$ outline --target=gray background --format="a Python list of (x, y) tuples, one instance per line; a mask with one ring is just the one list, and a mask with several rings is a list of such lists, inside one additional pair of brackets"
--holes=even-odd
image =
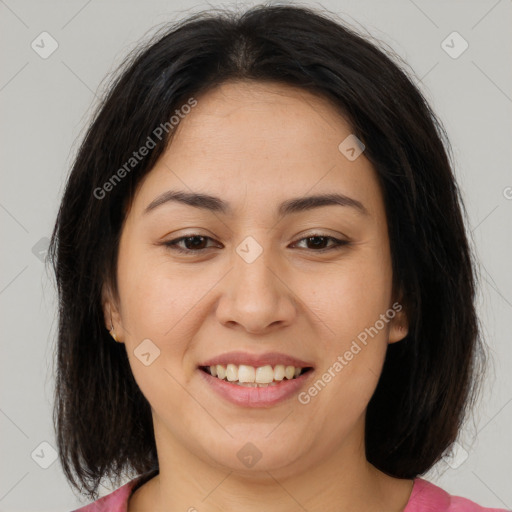
[[(0, 195), (0, 215), (2, 231), (2, 262), (0, 278), (0, 302), (3, 339), (1, 365), (0, 426), (1, 438), (0, 511), (69, 511), (82, 504), (67, 485), (58, 462), (53, 460), (51, 446), (55, 447), (51, 416), (53, 396), (52, 364), (56, 323), (56, 303), (53, 282), (41, 262), (53, 226), (65, 178), (97, 97), (101, 94), (104, 78), (141, 39), (151, 34), (156, 26), (204, 8), (231, 4), (172, 1), (31, 1), (0, 0), (0, 36), (2, 56), (0, 83), (2, 184)], [(480, 403), (461, 435), (458, 447), (425, 476), (452, 494), (465, 496), (486, 506), (512, 508), (512, 374), (506, 370), (512, 366), (511, 322), (512, 314), (512, 275), (510, 268), (512, 250), (511, 89), (512, 0), (452, 1), (401, 0), (397, 1), (348, 1), (312, 3), (335, 12), (357, 27), (362, 27), (389, 45), (412, 66), (422, 90), (446, 126), (454, 148), (458, 174), (482, 271), (479, 307), (491, 364)], [(467, 50), (455, 59), (447, 54), (441, 43), (455, 30), (470, 44)], [(30, 45), (45, 30), (58, 42), (58, 49), (44, 60)], [(447, 39), (452, 52), (461, 49), (460, 41)], [(241, 9), (253, 3), (236, 3)]]

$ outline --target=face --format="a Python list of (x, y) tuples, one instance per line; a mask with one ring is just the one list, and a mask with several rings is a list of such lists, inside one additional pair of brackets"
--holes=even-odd
[[(140, 185), (123, 225), (118, 262), (118, 302), (105, 292), (104, 312), (108, 329), (112, 320), (117, 338), (125, 344), (133, 375), (152, 408), (159, 458), (166, 449), (214, 466), (240, 471), (278, 470), (284, 473), (303, 470), (330, 458), (358, 454), (364, 437), (364, 413), (377, 384), (388, 344), (405, 337), (405, 320), (392, 292), (392, 269), (384, 202), (375, 171), (363, 153), (355, 159), (350, 140), (339, 148), (352, 129), (326, 100), (289, 86), (248, 82), (231, 82), (197, 98), (197, 105), (181, 120), (170, 146)], [(283, 379), (279, 385), (260, 388), (237, 386), (206, 374), (201, 367), (231, 352), (224, 364), (269, 363), (273, 368), (281, 362), (312, 368), (294, 380)], [(218, 199), (187, 204), (161, 196), (169, 191), (208, 195)], [(338, 202), (303, 202), (304, 198), (338, 194)], [(246, 455), (261, 457), (253, 468)]]

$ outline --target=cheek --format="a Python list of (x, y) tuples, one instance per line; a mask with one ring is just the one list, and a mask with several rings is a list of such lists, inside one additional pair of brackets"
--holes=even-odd
[(372, 325), (386, 312), (390, 305), (391, 293), (391, 268), (388, 258), (374, 254), (366, 254), (362, 252), (356, 257), (342, 262), (325, 273), (316, 275), (303, 290), (302, 295), (306, 300), (308, 306), (323, 323), (326, 327), (326, 334), (325, 339), (330, 346), (333, 341), (343, 344), (355, 337), (366, 328)]
[(152, 247), (146, 248), (140, 245), (125, 252), (118, 262), (120, 294), (123, 298), (123, 321), (131, 333), (139, 337), (149, 337), (154, 336), (160, 339), (179, 339), (178, 334), (183, 324), (182, 320), (198, 303), (204, 294), (204, 290), (209, 288), (208, 283), (201, 284), (201, 280), (193, 270), (183, 265), (171, 264), (163, 252)]
[[(211, 285), (200, 283), (197, 277), (190, 279), (190, 272), (171, 265), (161, 258), (154, 258), (151, 254), (133, 251), (130, 255), (127, 251), (119, 261), (120, 283), (120, 293), (123, 298), (122, 309), (122, 321), (126, 328), (126, 348), (133, 375), (141, 390), (156, 411), (161, 411), (170, 406), (181, 407), (188, 399), (179, 383), (188, 379), (188, 369), (184, 363), (184, 358), (193, 346), (194, 332), (197, 320), (197, 312), (201, 310), (196, 307), (204, 293)], [(144, 363), (142, 354), (149, 353), (148, 366)]]
[[(385, 315), (390, 307), (391, 287), (391, 267), (385, 254), (380, 256), (377, 250), (365, 255), (363, 251), (352, 261), (347, 260), (317, 283), (315, 290), (304, 290), (304, 296), (310, 298), (308, 305), (321, 320), (323, 336), (319, 336), (322, 354), (322, 366), (319, 370), (317, 378), (321, 380), (311, 392), (315, 396), (321, 397), (316, 405), (321, 408), (325, 407), (325, 416), (330, 417), (342, 414), (353, 420), (354, 416), (362, 412), (373, 394), (379, 378), (386, 353), (390, 317)], [(382, 314), (388, 321), (382, 320)]]
[[(124, 253), (118, 264), (119, 272), (119, 289), (122, 300), (122, 321), (125, 328), (125, 343), (133, 375), (139, 386), (149, 402), (156, 405), (162, 396), (179, 404), (181, 400), (180, 388), (172, 377), (180, 381), (185, 381), (192, 367), (187, 354), (191, 351), (195, 337), (195, 330), (202, 323), (197, 321), (197, 316), (201, 310), (199, 306), (203, 293), (213, 285), (207, 282), (201, 283), (200, 278), (177, 266), (171, 266), (169, 262), (150, 254), (134, 250)], [(137, 355), (150, 352), (148, 367)], [(170, 389), (175, 391), (169, 395)]]

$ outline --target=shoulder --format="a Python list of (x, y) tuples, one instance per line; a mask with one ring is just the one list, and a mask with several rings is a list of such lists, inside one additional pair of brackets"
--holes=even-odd
[(74, 510), (73, 512), (128, 512), (128, 504), (130, 497), (137, 487), (141, 485), (157, 474), (157, 471), (152, 470), (133, 479), (128, 482), (114, 491), (83, 507)]
[(111, 493), (85, 506), (75, 510), (72, 512), (127, 512), (127, 506), (129, 498), (130, 497), (132, 488), (135, 482), (132, 480)]
[(443, 489), (428, 481), (421, 478), (415, 478), (413, 489), (407, 505), (403, 512), (510, 512), (504, 509), (488, 508), (481, 506), (466, 498), (458, 496), (451, 495)]

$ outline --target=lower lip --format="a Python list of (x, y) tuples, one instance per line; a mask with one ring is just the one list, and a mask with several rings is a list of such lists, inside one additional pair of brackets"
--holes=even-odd
[(217, 378), (198, 368), (198, 370), (202, 377), (211, 388), (223, 398), (236, 405), (244, 407), (269, 407), (287, 399), (296, 394), (305, 384), (314, 370), (310, 370), (296, 378), (290, 380), (284, 379), (274, 386), (260, 387), (248, 387), (242, 386)]

